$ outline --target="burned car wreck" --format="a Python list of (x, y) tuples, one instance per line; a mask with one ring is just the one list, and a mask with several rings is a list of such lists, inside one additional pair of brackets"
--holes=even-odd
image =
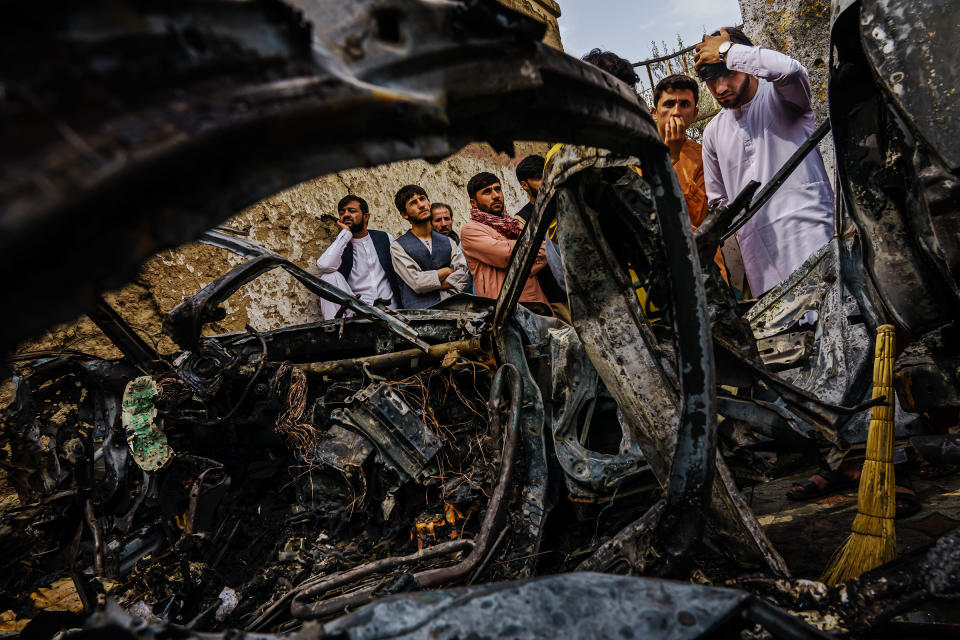
[[(664, 146), (639, 98), (609, 75), (542, 44), (543, 25), (492, 2), (188, 2), (169, 7), (94, 5), (46, 21), (38, 9), (17, 9), (31, 37), (5, 26), (5, 47), (25, 47), (43, 61), (71, 54), (74, 61), (33, 77), (28, 66), (12, 68), (2, 116), (14, 142), (2, 152), (4, 272), (23, 272), (5, 296), (4, 348), (82, 310), (125, 355), (116, 361), (75, 353), (30, 355), (13, 402), (0, 413), (0, 464), (19, 501), (1, 514), (4, 610), (28, 611), (36, 587), (67, 579), (79, 597), (83, 612), (37, 616), (27, 629), (42, 635), (142, 637), (532, 637), (581, 636), (821, 638), (831, 633), (868, 637), (898, 615), (960, 588), (960, 534), (947, 532), (934, 546), (834, 587), (794, 578), (741, 491), (744, 477), (777, 477), (788, 454), (811, 460), (865, 439), (873, 330), (892, 317), (916, 340), (898, 362), (900, 436), (927, 434), (922, 412), (959, 406), (952, 330), (960, 303), (956, 281), (956, 151), (888, 81), (946, 61), (943, 43), (894, 61), (874, 55), (874, 38), (907, 38), (896, 26), (956, 24), (957, 10), (943, 2), (894, 19), (890, 2), (835, 2), (832, 112), (842, 187), (835, 238), (782, 284), (744, 311), (706, 258), (755, 205), (756, 185), (693, 232)], [(391, 312), (364, 304), (260, 245), (211, 227), (250, 203), (310, 176), (412, 157), (442, 158), (474, 139), (505, 149), (522, 136), (565, 143), (546, 166), (543, 187), (497, 301), (458, 295), (427, 310)], [(247, 259), (166, 313), (162, 327), (180, 351), (162, 356), (95, 293), (125, 280), (155, 250), (197, 239)], [(204, 327), (222, 317), (225, 298), (271, 269), (283, 269), (308, 291), (352, 309), (354, 317), (275, 329), (212, 336)], [(574, 326), (537, 315), (517, 302), (551, 220), (556, 219)], [(913, 268), (913, 286), (940, 287), (917, 306), (887, 274), (893, 262)], [(78, 269), (50, 269), (33, 250), (41, 241)], [(640, 287), (657, 303), (659, 318), (648, 318), (635, 295)], [(505, 81), (492, 87), (462, 81), (478, 70)], [(264, 148), (257, 162), (236, 159), (238, 144)], [(890, 171), (888, 159), (912, 158), (909, 170)], [(127, 211), (129, 194), (142, 193), (143, 210)], [(121, 46), (133, 34), (142, 42), (135, 56)], [(813, 309), (821, 318), (813, 328), (797, 320)], [(510, 118), (477, 119), (495, 108)], [(849, 91), (848, 74), (864, 84)]]

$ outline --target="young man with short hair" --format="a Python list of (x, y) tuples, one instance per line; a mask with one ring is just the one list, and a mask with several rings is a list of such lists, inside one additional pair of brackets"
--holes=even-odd
[(433, 203), (431, 206), (431, 220), (433, 231), (451, 238), (459, 244), (459, 237), (453, 229), (452, 224), (452, 209), (449, 204), (441, 203)]
[(522, 159), (515, 170), (516, 176), (521, 188), (527, 195), (529, 201), (513, 216), (526, 223), (529, 219), (533, 212), (537, 196), (541, 186), (545, 161), (544, 157), (537, 155), (531, 155)]
[[(522, 224), (505, 213), (503, 194), (500, 179), (492, 173), (482, 172), (472, 177), (466, 186), (471, 206), (471, 217), (460, 230), (462, 248), (473, 276), (477, 295), (494, 299), (499, 296), (514, 247), (522, 232)], [(545, 251), (541, 247), (519, 299), (521, 302), (540, 303), (545, 314), (550, 312), (549, 303), (537, 280), (536, 274), (546, 266)]]
[[(572, 324), (565, 286), (565, 278), (559, 250), (548, 235), (545, 239), (545, 251), (548, 267), (537, 274), (538, 281), (555, 315), (569, 324)], [(524, 158), (518, 165), (515, 172), (521, 188), (528, 196), (528, 203), (513, 216), (526, 225), (533, 213), (542, 182), (545, 159), (538, 155), (531, 155)]]
[[(333, 242), (316, 261), (322, 279), (368, 304), (384, 303), (390, 309), (396, 308), (399, 294), (396, 276), (392, 264), (389, 247), (394, 238), (388, 233), (367, 228), (370, 216), (368, 204), (363, 198), (350, 194), (341, 199), (337, 205), (338, 217), (337, 225), (341, 230)], [(341, 306), (333, 302), (321, 299), (321, 313), (326, 320), (336, 318)], [(348, 317), (353, 313), (347, 309), (344, 315)]]
[[(698, 115), (699, 86), (694, 79), (686, 75), (674, 74), (661, 79), (655, 87), (653, 95), (653, 116), (656, 121), (659, 134), (670, 151), (671, 161), (686, 202), (690, 221), (694, 229), (700, 226), (707, 214), (708, 206), (704, 180), (704, 170), (701, 145), (687, 137), (687, 129), (695, 122)], [(722, 254), (718, 248), (714, 260), (726, 281), (727, 276)]]
[(636, 73), (632, 64), (627, 60), (610, 51), (604, 51), (599, 48), (594, 48), (589, 53), (582, 57), (582, 60), (591, 64), (612, 75), (631, 87), (636, 92), (636, 85), (639, 81), (639, 77)]
[[(728, 27), (708, 36), (696, 48), (695, 61), (697, 73), (723, 108), (706, 127), (703, 138), (704, 177), (707, 196), (711, 204), (727, 205), (751, 179), (765, 185), (815, 129), (808, 72), (798, 61), (782, 53), (755, 46), (739, 29)], [(758, 297), (783, 281), (813, 253), (830, 239), (833, 233), (833, 193), (819, 150), (814, 149), (760, 211), (737, 233), (750, 290)]]
[(411, 225), (411, 229), (397, 239), (390, 247), (393, 266), (399, 280), (401, 309), (420, 309), (429, 307), (454, 294), (466, 290), (469, 285), (469, 272), (466, 261), (458, 245), (452, 239), (433, 230), (431, 208), (428, 196), (423, 188), (417, 185), (406, 185), (395, 194), (395, 205), (400, 213)]

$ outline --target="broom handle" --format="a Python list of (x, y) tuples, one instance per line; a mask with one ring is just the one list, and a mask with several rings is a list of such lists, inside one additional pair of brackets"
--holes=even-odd
[[(872, 406), (866, 449), (866, 459), (883, 464), (889, 464), (889, 477), (884, 484), (893, 483), (892, 467), (894, 450), (894, 408), (893, 373), (895, 342), (894, 327), (888, 324), (879, 326), (877, 331), (872, 398), (886, 397), (886, 404)], [(895, 514), (895, 500), (888, 500), (883, 503), (883, 513), (871, 514), (875, 516), (892, 518)], [(861, 507), (877, 501), (875, 496), (870, 501), (868, 496), (858, 496)], [(865, 490), (864, 482), (860, 486), (861, 491)]]

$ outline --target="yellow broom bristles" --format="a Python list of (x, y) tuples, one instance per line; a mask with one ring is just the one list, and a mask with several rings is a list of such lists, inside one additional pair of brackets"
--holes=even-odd
[(872, 407), (867, 439), (866, 454), (859, 482), (857, 514), (853, 523), (851, 534), (845, 543), (835, 554), (822, 579), (826, 584), (835, 585), (857, 577), (863, 573), (894, 559), (896, 555), (896, 539), (894, 523), (896, 511), (896, 497), (893, 459), (895, 434), (894, 425), (893, 366), (895, 347), (894, 329), (892, 325), (881, 325), (877, 330), (875, 361), (873, 380), (873, 398), (886, 397), (886, 405)]

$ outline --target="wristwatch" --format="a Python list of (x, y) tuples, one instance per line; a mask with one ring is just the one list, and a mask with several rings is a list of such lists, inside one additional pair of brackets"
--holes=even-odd
[(720, 61), (725, 63), (726, 56), (733, 44), (731, 41), (725, 41), (719, 45), (718, 50)]

